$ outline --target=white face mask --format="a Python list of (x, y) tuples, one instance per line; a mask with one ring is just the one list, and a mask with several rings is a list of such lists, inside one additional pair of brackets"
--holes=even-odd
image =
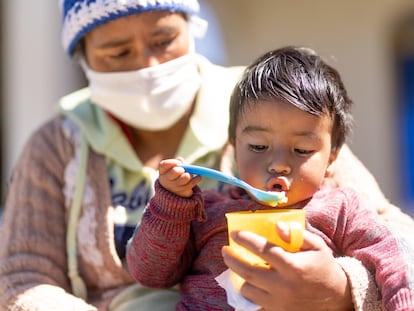
[(80, 62), (89, 81), (92, 102), (108, 111), (126, 123), (134, 127), (149, 130), (161, 130), (169, 128), (179, 120), (190, 108), (201, 83), (201, 78), (197, 68), (194, 52), (175, 59), (155, 66), (133, 71), (119, 72), (97, 72), (89, 68), (82, 58)]

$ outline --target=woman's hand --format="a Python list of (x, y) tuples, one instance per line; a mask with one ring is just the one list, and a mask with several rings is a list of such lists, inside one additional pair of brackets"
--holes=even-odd
[[(250, 232), (242, 231), (232, 233), (233, 240), (269, 262), (270, 269), (257, 266), (253, 266), (239, 258), (228, 245), (222, 248), (222, 255), (227, 266), (246, 280), (241, 289), (242, 295), (259, 305), (265, 310), (287, 310), (291, 311), (314, 310), (353, 310), (352, 298), (346, 275), (334, 259), (330, 250), (321, 238), (307, 231), (304, 232), (304, 243), (300, 252), (290, 253), (268, 242), (262, 237)], [(282, 225), (277, 230), (283, 231)]]

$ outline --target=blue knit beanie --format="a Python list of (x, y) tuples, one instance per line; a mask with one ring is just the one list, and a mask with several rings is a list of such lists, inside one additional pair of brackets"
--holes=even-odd
[(72, 57), (77, 43), (90, 31), (99, 25), (104, 24), (112, 20), (132, 14), (156, 10), (166, 10), (186, 13), (190, 15), (195, 14), (199, 12), (199, 4), (197, 0), (60, 0), (63, 17), (62, 34), (62, 43), (65, 50)]

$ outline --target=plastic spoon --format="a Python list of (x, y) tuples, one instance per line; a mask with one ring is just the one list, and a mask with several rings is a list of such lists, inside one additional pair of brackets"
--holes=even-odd
[(223, 182), (242, 188), (249, 192), (249, 194), (255, 197), (259, 201), (267, 205), (271, 206), (275, 206), (279, 203), (283, 203), (288, 202), (284, 192), (268, 191), (263, 191), (253, 187), (245, 182), (233, 176), (230, 176), (216, 170), (208, 168), (198, 166), (190, 165), (181, 165), (185, 170), (186, 172), (197, 175), (203, 176)]

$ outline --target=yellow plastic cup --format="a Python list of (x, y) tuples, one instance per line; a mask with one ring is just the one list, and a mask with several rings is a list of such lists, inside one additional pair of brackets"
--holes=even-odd
[[(230, 232), (237, 230), (243, 230), (253, 232), (266, 238), (269, 242), (281, 247), (290, 252), (295, 252), (299, 251), (303, 243), (303, 231), (305, 228), (305, 211), (297, 209), (275, 209), (271, 210), (244, 211), (227, 213), (226, 214), (229, 236), (229, 245), (235, 252), (237, 254), (252, 264), (266, 265), (263, 259), (255, 255), (243, 247), (234, 242), (230, 236)], [(279, 237), (276, 227), (276, 222), (283, 221), (289, 226), (290, 236), (290, 243), (286, 242)]]

